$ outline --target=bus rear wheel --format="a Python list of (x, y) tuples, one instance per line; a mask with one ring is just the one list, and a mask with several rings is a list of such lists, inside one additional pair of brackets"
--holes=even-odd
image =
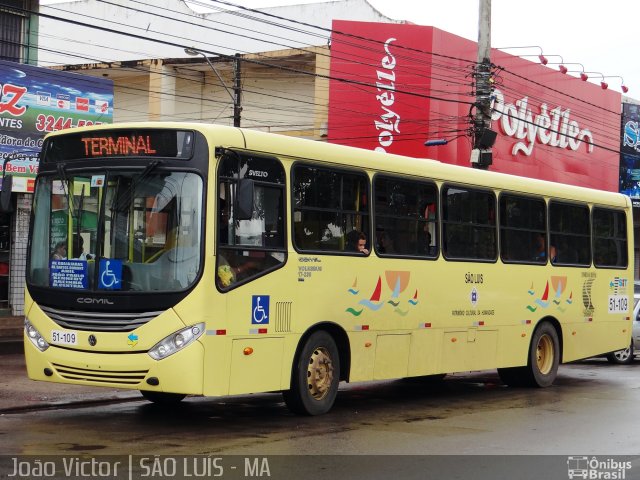
[(160, 405), (170, 405), (178, 403), (182, 401), (186, 396), (185, 394), (170, 393), (164, 392), (149, 391), (141, 390), (140, 392), (144, 398), (153, 403)]
[(290, 390), (283, 391), (283, 398), (288, 408), (295, 413), (309, 415), (319, 415), (328, 412), (334, 404), (337, 393), (340, 376), (340, 365), (338, 349), (334, 340), (326, 331), (317, 331), (310, 336), (294, 361)]
[(506, 368), (498, 369), (499, 376), (504, 383), (511, 386), (546, 387), (552, 385), (556, 377), (559, 364), (560, 354), (559, 341), (557, 332), (550, 322), (543, 322), (538, 326), (534, 332), (530, 346), (527, 366), (523, 367)]

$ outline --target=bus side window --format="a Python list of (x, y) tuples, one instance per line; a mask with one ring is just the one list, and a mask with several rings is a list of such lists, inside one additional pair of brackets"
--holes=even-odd
[(497, 248), (496, 217), (495, 213), (496, 203), (494, 192), (477, 188), (472, 188), (453, 186), (445, 186), (441, 191), (442, 198), (443, 252), (446, 257), (456, 259), (495, 260), (497, 256)]
[[(275, 158), (239, 154), (234, 154), (222, 158), (219, 169), (218, 196), (216, 217), (217, 225), (217, 243), (216, 284), (222, 291), (259, 276), (282, 265), (286, 257), (285, 252), (286, 238), (284, 203), (284, 170), (280, 162)], [(262, 176), (258, 179), (246, 181), (240, 172), (255, 172), (261, 172)], [(239, 186), (241, 182), (243, 186), (242, 201), (244, 205), (242, 215), (238, 211), (240, 199)]]
[(426, 181), (416, 181), (382, 175), (376, 175), (374, 179), (374, 193), (375, 229), (378, 234), (378, 241), (375, 248), (379, 256), (401, 256), (436, 257), (439, 234), (437, 201), (438, 197), (436, 184)]
[(581, 204), (565, 203), (554, 200), (549, 203), (549, 216), (551, 243), (557, 247), (557, 263), (564, 265), (578, 265), (585, 266), (591, 263), (590, 213), (587, 205)]
[(364, 173), (330, 168), (322, 168), (306, 165), (295, 165), (292, 171), (292, 185), (294, 210), (293, 214), (295, 247), (300, 251), (317, 251), (353, 254), (346, 247), (346, 237), (350, 231), (361, 231), (369, 239), (371, 238), (369, 220), (369, 179)]
[(546, 240), (547, 236), (546, 215), (546, 205), (544, 199), (531, 196), (508, 194), (502, 194), (499, 201), (500, 221), (500, 249), (501, 257), (504, 262), (517, 262), (547, 264), (547, 255)]

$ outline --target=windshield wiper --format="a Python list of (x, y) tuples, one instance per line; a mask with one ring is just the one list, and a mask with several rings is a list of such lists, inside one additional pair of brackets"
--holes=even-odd
[(118, 199), (116, 195), (114, 198), (114, 203), (111, 209), (119, 212), (128, 207), (135, 192), (136, 187), (144, 181), (158, 165), (162, 165), (162, 161), (158, 160), (152, 160), (145, 168), (138, 177), (134, 177), (126, 193)]
[(72, 218), (73, 220), (75, 214), (73, 206), (73, 201), (72, 197), (69, 192), (69, 182), (68, 178), (66, 174), (65, 165), (64, 163), (57, 163), (57, 171), (60, 178), (61, 178), (63, 189), (64, 194), (67, 201), (67, 207), (71, 213)]

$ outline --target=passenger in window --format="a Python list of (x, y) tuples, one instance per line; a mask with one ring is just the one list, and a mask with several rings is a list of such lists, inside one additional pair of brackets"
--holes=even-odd
[(431, 233), (428, 229), (428, 224), (425, 224), (424, 229), (424, 239), (425, 237), (423, 248), (423, 253), (430, 256), (434, 256), (436, 253), (436, 249), (435, 245), (432, 245), (432, 237)]
[(385, 254), (391, 254), (396, 253), (396, 248), (395, 250), (394, 242), (390, 235), (386, 232), (382, 232), (379, 237), (378, 244), (378, 249), (380, 253)]
[(65, 241), (59, 241), (61, 242), (57, 242), (51, 255), (51, 259), (54, 260), (62, 260), (67, 258), (67, 242)]
[(74, 246), (73, 253), (76, 257), (82, 260), (91, 260), (95, 258), (94, 254), (84, 252), (84, 240), (82, 236), (75, 236), (73, 246)]
[(534, 253), (532, 257), (532, 260), (540, 262), (542, 261), (546, 261), (546, 244), (544, 235), (538, 234), (535, 238), (535, 248)]
[[(533, 255), (532, 260), (538, 262), (545, 263), (547, 258), (546, 243), (546, 239), (544, 234), (537, 234), (535, 241), (535, 250)], [(555, 251), (555, 247), (552, 246), (552, 258), (554, 262), (556, 255)]]
[(357, 230), (354, 230), (347, 233), (346, 238), (346, 242), (345, 251), (358, 252), (368, 255), (369, 251), (366, 247), (367, 240), (365, 234)]

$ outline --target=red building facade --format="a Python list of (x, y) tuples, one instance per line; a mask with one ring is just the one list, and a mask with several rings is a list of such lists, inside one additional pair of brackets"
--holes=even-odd
[[(470, 166), (471, 147), (471, 115), (475, 114), (474, 70), (477, 54), (477, 43), (432, 27), (404, 24), (388, 24), (344, 21), (334, 21), (331, 48), (331, 73), (329, 103), (328, 138), (330, 142), (422, 158), (432, 158), (447, 163)], [(562, 74), (556, 65), (544, 65), (494, 49), (490, 60), (494, 63), (492, 106), (492, 129), (499, 133), (493, 148), (493, 163), (490, 170), (611, 191), (619, 191), (621, 94), (581, 79), (575, 74)], [(445, 138), (449, 143), (436, 147), (424, 147), (424, 141)]]

